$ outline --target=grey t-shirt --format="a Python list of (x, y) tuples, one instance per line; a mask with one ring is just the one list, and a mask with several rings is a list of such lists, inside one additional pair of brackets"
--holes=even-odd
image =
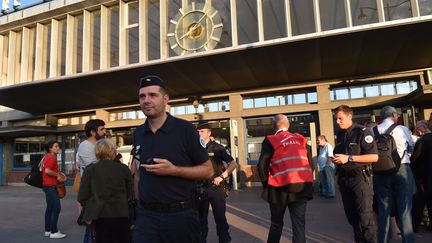
[(78, 150), (76, 156), (76, 160), (79, 161), (80, 166), (80, 170), (81, 176), (87, 166), (93, 163), (96, 163), (97, 161), (95, 153), (95, 145), (90, 142), (86, 140), (82, 142), (81, 142), (78, 148)]

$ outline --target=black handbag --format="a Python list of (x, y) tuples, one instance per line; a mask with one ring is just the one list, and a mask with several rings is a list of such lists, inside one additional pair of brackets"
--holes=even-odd
[(84, 209), (85, 211), (84, 206), (81, 210), (80, 214), (77, 219), (77, 223), (78, 225), (83, 226), (88, 225), (84, 220), (83, 222)]
[(44, 187), (43, 186), (42, 173), (41, 169), (41, 165), (44, 158), (43, 157), (39, 164), (35, 163), (33, 166), (30, 172), (25, 176), (24, 181), (26, 183), (29, 185), (40, 188)]

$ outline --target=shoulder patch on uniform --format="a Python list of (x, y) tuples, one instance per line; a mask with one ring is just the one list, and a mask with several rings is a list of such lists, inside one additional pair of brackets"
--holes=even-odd
[(364, 140), (365, 140), (366, 143), (372, 143), (373, 141), (373, 137), (371, 135), (367, 135)]
[(201, 137), (199, 138), (201, 146), (204, 148), (206, 148), (205, 140)]

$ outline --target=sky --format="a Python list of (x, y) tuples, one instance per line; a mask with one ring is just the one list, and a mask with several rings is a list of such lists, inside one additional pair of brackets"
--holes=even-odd
[[(20, 0), (21, 6), (25, 6), (33, 3), (42, 2), (42, 0), (22, 0), (21, 1)], [(10, 9), (12, 9), (13, 3), (14, 1), (13, 0), (9, 0), (10, 4)], [(4, 1), (0, 1), (0, 5), (2, 5), (2, 2)]]

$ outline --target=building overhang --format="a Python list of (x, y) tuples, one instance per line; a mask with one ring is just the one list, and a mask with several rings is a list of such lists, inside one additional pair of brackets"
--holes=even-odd
[(416, 90), (409, 94), (408, 97), (407, 96), (409, 102), (416, 105), (427, 105), (432, 106), (432, 85), (422, 85)]
[(164, 80), (171, 98), (180, 98), (245, 90), (313, 81), (337, 79), (346, 79), (427, 68), (432, 67), (432, 20), (422, 22), (337, 34), (320, 37), (312, 34), (308, 39), (267, 42), (259, 46), (250, 45), (233, 48), (219, 49), (203, 54), (197, 54), (124, 66), (82, 74), (18, 84), (0, 88), (0, 104), (15, 109), (34, 114), (43, 114), (135, 104), (138, 102), (138, 81), (146, 72), (160, 75)]
[(23, 125), (25, 126), (9, 127), (0, 128), (0, 137), (19, 137), (24, 136), (28, 137), (39, 136), (45, 136), (48, 134), (54, 134), (57, 132), (55, 127), (47, 127), (33, 126)]

